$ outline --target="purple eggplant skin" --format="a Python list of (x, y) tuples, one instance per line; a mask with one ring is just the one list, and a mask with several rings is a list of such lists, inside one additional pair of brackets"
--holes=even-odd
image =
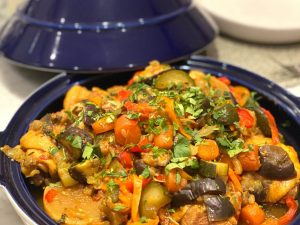
[(293, 178), (296, 176), (296, 172), (293, 163), (286, 152), (280, 147), (272, 145), (265, 145), (261, 147), (260, 146), (259, 152), (261, 167), (259, 171), (258, 170), (259, 174), (266, 178), (271, 179), (281, 180), (285, 180)]
[(174, 194), (172, 200), (172, 206), (177, 207), (191, 203), (195, 200), (201, 195), (214, 194), (218, 195), (219, 194), (225, 194), (226, 192), (226, 187), (224, 182), (218, 177), (214, 178), (216, 179), (206, 178), (194, 181), (190, 183), (181, 190), (175, 193)]
[[(84, 146), (88, 143), (93, 144), (93, 138), (91, 134), (85, 130), (81, 129), (77, 127), (70, 127), (58, 135), (57, 139), (59, 144), (64, 147), (68, 160), (72, 162), (75, 161), (79, 160), (81, 157)], [(75, 146), (73, 142), (76, 137), (79, 143)]]
[(100, 108), (97, 106), (93, 104), (84, 103), (86, 104), (85, 105), (83, 113), (83, 121), (86, 125), (90, 126), (98, 119), (102, 112)]
[(204, 202), (206, 206), (208, 216), (208, 220), (211, 222), (219, 221), (223, 221), (231, 217), (235, 214), (235, 210), (232, 204), (229, 200), (229, 198), (225, 196), (215, 195), (207, 195), (209, 196), (204, 196)]
[(147, 166), (142, 159), (137, 159), (133, 161), (134, 168), (135, 170), (137, 175), (139, 175), (143, 173), (143, 172), (147, 167)]

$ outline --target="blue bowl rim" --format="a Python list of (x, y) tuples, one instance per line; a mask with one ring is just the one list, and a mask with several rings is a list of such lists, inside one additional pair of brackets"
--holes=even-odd
[[(266, 79), (254, 73), (241, 68), (206, 57), (200, 56), (193, 56), (185, 62), (174, 65), (177, 67), (183, 69), (199, 69), (217, 76), (222, 76), (226, 75), (231, 80), (247, 87), (257, 92), (270, 99), (280, 106), (284, 111), (288, 113), (299, 126), (300, 124), (300, 99), (290, 93), (273, 82)], [(90, 79), (95, 79), (95, 76), (74, 75), (70, 74), (62, 73), (47, 82), (29, 96), (15, 114), (7, 127), (0, 136), (0, 147), (4, 144), (6, 134), (7, 135), (11, 135), (16, 127), (16, 122), (30, 102), (35, 100), (35, 98), (42, 99), (45, 105), (50, 103), (55, 100), (70, 87), (74, 85)], [(29, 192), (24, 179), (21, 174), (19, 165), (16, 163), (7, 162), (11, 165), (5, 168), (3, 162), (4, 158), (1, 152), (0, 157), (1, 161), (0, 166), (0, 184), (5, 187), (21, 210), (30, 218), (31, 218), (28, 212), (28, 207), (33, 207), (38, 210), (34, 214), (42, 214), (41, 218), (50, 220), (50, 224), (55, 224), (37, 204)], [(7, 176), (6, 172), (11, 169), (15, 177), (11, 178), (14, 183), (14, 179), (19, 180), (22, 186), (15, 186), (9, 183), (4, 180)], [(25, 196), (26, 200), (30, 199), (30, 202), (26, 205), (27, 209), (22, 205), (19, 204), (19, 200), (15, 198), (16, 193), (20, 196)], [(300, 215), (299, 213), (291, 224), (296, 225), (300, 220)], [(35, 117), (42, 111), (41, 110), (30, 116)], [(49, 94), (45, 94), (45, 90), (52, 90)], [(36, 224), (33, 219), (31, 223)], [(23, 133), (26, 131), (24, 126)], [(246, 81), (242, 79), (246, 77)], [(242, 76), (235, 76), (240, 74)], [(268, 92), (269, 89), (272, 92)], [(31, 121), (25, 121), (28, 123)]]

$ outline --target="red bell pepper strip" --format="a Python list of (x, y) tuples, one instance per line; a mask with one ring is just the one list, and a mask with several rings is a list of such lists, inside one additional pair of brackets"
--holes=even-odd
[(286, 199), (286, 204), (288, 207), (289, 208), (287, 212), (283, 216), (279, 218), (278, 223), (280, 225), (286, 225), (290, 223), (292, 221), (296, 214), (298, 207), (298, 206), (295, 201), (291, 196), (288, 196)]
[(120, 101), (124, 101), (124, 100), (128, 99), (131, 94), (131, 91), (129, 90), (121, 90), (120, 92), (119, 90), (118, 97)]
[(124, 151), (120, 153), (118, 157), (119, 160), (123, 167), (129, 169), (133, 167), (133, 154), (129, 152), (125, 151)]
[(126, 101), (124, 105), (125, 108), (129, 111), (137, 113), (141, 113), (142, 116), (146, 118), (148, 118), (150, 114), (156, 110), (156, 107), (152, 106), (151, 106), (147, 103), (139, 103), (139, 104), (131, 102), (132, 101)]
[(243, 126), (247, 128), (251, 128), (253, 127), (255, 122), (254, 119), (248, 110), (244, 108), (238, 108), (237, 110), (240, 121), (241, 122), (239, 122), (241, 126)]
[[(133, 182), (131, 178), (128, 178), (124, 183), (126, 187), (129, 192), (133, 193), (134, 186)], [(152, 178), (148, 177), (150, 178), (143, 178), (142, 181), (142, 186), (143, 188), (152, 181)]]
[(272, 143), (275, 145), (279, 143), (280, 142), (279, 137), (279, 132), (277, 127), (276, 122), (272, 114), (267, 110), (261, 107), (262, 110), (267, 117), (268, 119), (269, 125), (271, 130), (272, 138)]
[(54, 189), (50, 189), (45, 195), (45, 198), (48, 203), (51, 203), (54, 199), (55, 197), (58, 193), (58, 191)]

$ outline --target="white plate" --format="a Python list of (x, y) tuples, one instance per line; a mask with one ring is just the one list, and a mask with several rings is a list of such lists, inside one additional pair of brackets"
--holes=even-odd
[(221, 32), (237, 38), (249, 41), (264, 43), (288, 43), (300, 41), (300, 0), (198, 0), (198, 3), (206, 10), (210, 13), (220, 27)]

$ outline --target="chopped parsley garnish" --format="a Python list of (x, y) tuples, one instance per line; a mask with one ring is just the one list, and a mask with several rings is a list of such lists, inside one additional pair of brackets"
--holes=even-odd
[(82, 157), (84, 159), (90, 159), (94, 154), (94, 146), (92, 145), (93, 144), (87, 143), (84, 148), (83, 150)]
[(49, 152), (51, 155), (55, 155), (59, 150), (59, 148), (55, 146), (53, 148), (52, 146), (49, 150)]
[(193, 157), (189, 158), (190, 157), (183, 157), (179, 158), (175, 158), (171, 159), (171, 163), (168, 164), (165, 168), (166, 171), (168, 172), (173, 169), (184, 169), (185, 167), (189, 167), (193, 169), (195, 169), (199, 168), (199, 163), (197, 159)]
[(132, 111), (127, 111), (127, 118), (130, 119), (139, 119), (140, 115), (140, 113), (130, 112)]
[(159, 134), (163, 129), (163, 131), (167, 131), (168, 130), (168, 126), (166, 118), (162, 117), (158, 117), (156, 118), (150, 118), (148, 121), (148, 125), (147, 129), (148, 133), (150, 133)]
[(174, 148), (174, 156), (175, 158), (182, 157), (189, 157), (191, 153), (190, 150), (190, 144), (188, 140), (182, 135), (181, 134), (177, 134), (175, 138), (176, 142)]
[(244, 148), (244, 141), (240, 138), (239, 138), (235, 140), (231, 141), (225, 136), (221, 137), (219, 137), (216, 139), (218, 143), (227, 153), (230, 157), (234, 157), (236, 155), (242, 152), (246, 152), (249, 150)]
[(123, 210), (127, 207), (126, 206), (119, 204), (115, 205), (115, 207), (113, 209), (113, 210), (118, 212), (119, 211)]
[[(80, 148), (78, 149), (82, 148), (82, 142), (83, 142), (81, 137), (77, 135), (77, 136), (74, 137), (71, 144), (72, 146), (72, 147), (76, 148)], [(68, 135), (67, 139), (69, 137)]]
[(147, 217), (143, 216), (141, 218), (140, 216), (139, 222), (142, 223), (147, 223)]
[(149, 167), (146, 167), (141, 174), (142, 177), (147, 178), (150, 176), (150, 172)]

